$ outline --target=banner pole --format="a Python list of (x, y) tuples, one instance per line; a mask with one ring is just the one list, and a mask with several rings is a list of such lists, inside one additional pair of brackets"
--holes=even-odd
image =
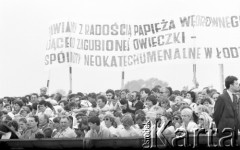
[(124, 75), (125, 73), (123, 69), (122, 74), (121, 87), (122, 90), (124, 87)]
[(219, 93), (223, 92), (224, 88), (224, 69), (223, 64), (219, 64), (220, 76), (220, 90), (221, 92)]
[(197, 84), (196, 71), (196, 64), (193, 64), (193, 81), (195, 88), (197, 88)]
[(70, 87), (70, 91), (72, 91), (72, 68), (73, 67), (69, 66), (69, 77)]
[(49, 95), (49, 88), (50, 82), (51, 70), (49, 70), (48, 74), (47, 87), (47, 92)]

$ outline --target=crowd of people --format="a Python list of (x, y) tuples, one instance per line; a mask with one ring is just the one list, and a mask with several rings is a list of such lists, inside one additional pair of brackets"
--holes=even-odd
[[(214, 111), (214, 106), (220, 94), (217, 90), (207, 87), (200, 90), (201, 91), (191, 90), (187, 91), (183, 90), (174, 90), (170, 87), (155, 86), (151, 89), (147, 88), (143, 88), (138, 91), (129, 91), (128, 89), (116, 90), (109, 89), (102, 93), (92, 93), (84, 94), (80, 92), (74, 94), (71, 93), (66, 96), (56, 93), (51, 95), (47, 95), (47, 87), (40, 88), (40, 94), (34, 93), (21, 97), (3, 97), (0, 101), (0, 136), (2, 139), (7, 138), (26, 139), (49, 138), (110, 138), (114, 137), (118, 138), (127, 137), (144, 137), (144, 126), (148, 120), (151, 122), (151, 131), (157, 130), (157, 136), (161, 136), (161, 134), (175, 136), (176, 129), (183, 128), (192, 133), (197, 128), (203, 128), (207, 131), (211, 129), (214, 125), (213, 117)], [(9, 132), (12, 134), (7, 134)]]

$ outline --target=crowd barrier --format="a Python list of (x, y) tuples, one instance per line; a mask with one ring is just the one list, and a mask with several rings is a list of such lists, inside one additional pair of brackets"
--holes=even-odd
[[(123, 149), (128, 148), (133, 149), (137, 149), (150, 148), (147, 146), (142, 144), (146, 141), (142, 138), (112, 138), (110, 139), (42, 139), (24, 140), (16, 139), (4, 140), (0, 140), (0, 148), (9, 149), (46, 149), (44, 148), (51, 149), (93, 149), (104, 148)], [(197, 145), (193, 143), (197, 141), (195, 140), (199, 140), (199, 145), (197, 146), (204, 147), (210, 147), (214, 145), (218, 145), (219, 148), (219, 138), (215, 137), (216, 136), (212, 137), (211, 141), (209, 143), (209, 138), (206, 136), (201, 136), (197, 139), (196, 137), (190, 136), (188, 138), (188, 147), (193, 147)], [(156, 139), (152, 139), (153, 145), (152, 143), (150, 147), (155, 147), (159, 149), (163, 149), (167, 147), (171, 147), (174, 148), (171, 142), (172, 138), (167, 142), (166, 140), (157, 138), (157, 142)], [(183, 145), (184, 141), (185, 140), (179, 140), (177, 148), (179, 145)], [(240, 145), (240, 135), (238, 138), (237, 144)]]

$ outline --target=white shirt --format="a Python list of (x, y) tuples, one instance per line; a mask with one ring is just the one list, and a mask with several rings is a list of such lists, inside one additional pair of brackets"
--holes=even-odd
[(56, 135), (52, 138), (76, 138), (77, 136), (74, 130), (69, 127), (64, 130), (56, 133)]
[(228, 93), (230, 97), (232, 102), (233, 102), (233, 93), (231, 91), (227, 90)]

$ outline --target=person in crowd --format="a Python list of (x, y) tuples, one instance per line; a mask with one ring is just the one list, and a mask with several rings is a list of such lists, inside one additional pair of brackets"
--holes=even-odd
[(122, 111), (123, 114), (128, 113), (134, 113), (135, 111), (130, 108), (129, 103), (126, 99), (121, 99), (120, 102), (120, 107)]
[(23, 139), (35, 139), (35, 135), (40, 132), (41, 134), (42, 132), (42, 131), (39, 127), (39, 120), (38, 116), (29, 116), (27, 119), (28, 130), (20, 137)]
[(13, 113), (15, 116), (16, 117), (18, 115), (20, 115), (20, 111), (23, 105), (23, 102), (19, 100), (15, 100), (17, 101), (14, 101), (14, 105), (13, 109), (14, 107)]
[(205, 98), (203, 99), (202, 100), (202, 105), (206, 106), (207, 107), (209, 111), (209, 115), (212, 116), (214, 109), (213, 111), (214, 107), (212, 104), (212, 100), (211, 102), (210, 98)]
[(90, 118), (89, 117), (88, 124), (90, 128), (90, 130), (86, 133), (85, 138), (101, 138), (99, 139), (107, 138), (111, 138), (112, 136), (111, 132), (108, 129), (101, 126), (100, 125), (100, 121), (99, 117), (95, 116), (94, 116)]
[(218, 96), (219, 98), (220, 93), (218, 92), (214, 92), (211, 97), (214, 102), (215, 105), (215, 101), (216, 103)]
[(117, 123), (113, 126), (116, 126), (114, 127), (119, 129), (124, 128), (121, 122), (122, 114), (123, 113), (117, 111), (113, 113), (115, 119), (115, 123)]
[(180, 128), (182, 124), (181, 112), (179, 111), (175, 111), (173, 114), (172, 122), (174, 126), (175, 129)]
[(4, 107), (8, 113), (9, 116), (13, 119), (14, 118), (14, 114), (13, 114), (11, 105), (9, 104), (5, 104)]
[(0, 99), (0, 111), (2, 111), (4, 107), (3, 101), (4, 100)]
[(185, 98), (190, 99), (192, 103), (195, 103), (196, 97), (194, 92), (192, 91), (188, 91)]
[(191, 91), (188, 91), (186, 95), (186, 99), (187, 99), (191, 100), (189, 102), (189, 106), (193, 109), (195, 109), (197, 105), (195, 102), (196, 100), (196, 96), (195, 92)]
[(121, 121), (124, 128), (118, 129), (117, 132), (118, 137), (136, 137), (140, 136), (141, 133), (138, 133), (137, 130), (135, 130), (134, 126), (133, 128), (134, 122), (132, 116), (130, 114), (126, 114), (122, 117)]
[(28, 129), (27, 120), (26, 118), (20, 118), (19, 121), (19, 131), (20, 135), (19, 138), (23, 138), (22, 137)]
[(170, 90), (166, 87), (161, 87), (160, 92), (160, 100), (161, 102), (162, 98), (167, 98), (171, 95)]
[(53, 118), (53, 129), (52, 136), (53, 138), (56, 134), (57, 133), (59, 132), (61, 128), (60, 125), (60, 119), (62, 118), (58, 117), (54, 117), (56, 118)]
[(145, 103), (148, 96), (151, 95), (151, 92), (149, 88), (141, 88), (140, 91), (140, 98), (141, 102)]
[(185, 129), (187, 131), (193, 133), (195, 130), (196, 129), (198, 128), (197, 124), (193, 121), (193, 111), (189, 108), (183, 108), (185, 109), (181, 110), (181, 117), (183, 122), (181, 127)]
[(49, 127), (49, 118), (46, 114), (42, 114), (38, 116), (39, 118), (39, 127), (43, 132), (44, 130), (45, 129)]
[(154, 107), (155, 109), (157, 102), (157, 98), (153, 95), (148, 96), (146, 99), (146, 103), (145, 101), (146, 107), (144, 109), (145, 113), (149, 111), (154, 111)]
[(175, 133), (175, 128), (173, 123), (172, 122), (172, 116), (170, 112), (165, 112), (165, 114), (161, 116), (161, 118), (160, 122), (161, 122), (160, 126), (157, 130), (157, 136), (160, 138), (162, 138), (162, 136), (167, 137), (169, 139), (170, 137), (174, 137)]
[(135, 129), (140, 131), (137, 132), (142, 132), (143, 134), (142, 130), (144, 126), (144, 124), (146, 121), (145, 115), (139, 114), (135, 114)]
[(160, 93), (160, 89), (156, 87), (154, 87), (151, 91), (151, 95), (154, 95), (156, 98), (159, 97)]
[(52, 128), (48, 128), (50, 127), (46, 128), (43, 130), (44, 138), (51, 138), (52, 136), (53, 131)]
[(30, 104), (36, 103), (40, 102), (38, 100), (38, 94), (34, 93), (30, 95), (32, 96), (31, 97)]
[(174, 112), (179, 110), (181, 106), (181, 102), (183, 101), (183, 97), (179, 96), (176, 96), (174, 102), (175, 103), (174, 106), (173, 104), (171, 108), (173, 113), (174, 113)]
[(45, 100), (41, 100), (38, 105), (38, 110), (37, 115), (39, 116), (43, 114), (47, 115), (49, 118), (55, 115), (54, 114), (54, 113), (52, 109), (47, 106), (47, 102)]
[(40, 89), (40, 96), (47, 95), (47, 87), (43, 87), (41, 88)]
[(131, 93), (131, 97), (130, 102), (133, 104), (129, 107), (133, 110), (136, 111), (140, 109), (143, 109), (143, 104), (140, 100), (140, 96), (139, 92), (135, 91), (134, 91), (132, 92)]
[(57, 102), (61, 101), (63, 96), (61, 95), (63, 94), (57, 93), (55, 95), (54, 93), (53, 99), (57, 101)]
[(123, 89), (122, 91), (121, 89), (120, 95), (120, 99), (122, 99), (126, 98), (126, 96), (129, 92), (129, 90), (127, 89)]
[(114, 114), (109, 113), (105, 115), (103, 119), (104, 123), (105, 123), (105, 127), (108, 128), (111, 133), (113, 137), (117, 137), (118, 136), (116, 132), (117, 132), (116, 128), (113, 126), (117, 123), (115, 123), (115, 119), (113, 115)]
[(106, 92), (107, 103), (110, 107), (110, 105), (115, 96), (115, 94), (113, 90), (112, 89), (108, 89)]
[(77, 134), (77, 138), (84, 138), (86, 134), (90, 129), (90, 127), (88, 125), (88, 120), (82, 120), (78, 125), (78, 129), (75, 130), (76, 134)]
[(203, 100), (205, 98), (210, 98), (211, 96), (211, 92), (209, 88), (210, 87), (204, 87), (202, 91)]
[(74, 130), (69, 127), (70, 123), (69, 122), (71, 121), (69, 117), (63, 116), (62, 118), (61, 116), (60, 123), (60, 131), (59, 131), (55, 134), (53, 138), (76, 138), (77, 136)]
[(199, 123), (198, 124), (199, 128), (203, 128), (206, 130), (204, 131), (209, 131), (211, 126), (212, 120), (212, 119), (208, 113), (204, 112), (202, 112), (201, 114), (200, 112), (199, 119)]
[(159, 106), (164, 108), (167, 112), (172, 112), (172, 109), (171, 108), (169, 99), (165, 97), (164, 96), (159, 104)]
[(107, 105), (109, 106), (109, 110), (111, 111), (120, 110), (120, 105), (118, 99), (115, 98), (115, 92), (111, 89), (110, 89), (106, 91), (107, 101)]
[(107, 105), (107, 98), (103, 95), (99, 95), (97, 98), (97, 106), (96, 110), (101, 114), (102, 112), (104, 115), (105, 112), (110, 110), (109, 105)]
[(201, 105), (197, 106), (197, 108), (195, 109), (195, 113), (198, 117), (200, 113), (205, 112), (209, 114), (210, 116), (210, 112), (209, 108), (203, 105)]
[(181, 92), (178, 90), (174, 90), (172, 94), (176, 96), (181, 96)]
[(14, 131), (17, 136), (20, 137), (21, 135), (18, 131), (19, 127), (18, 122), (14, 120), (13, 120), (9, 122), (8, 121), (7, 126), (13, 130), (11, 131)]

